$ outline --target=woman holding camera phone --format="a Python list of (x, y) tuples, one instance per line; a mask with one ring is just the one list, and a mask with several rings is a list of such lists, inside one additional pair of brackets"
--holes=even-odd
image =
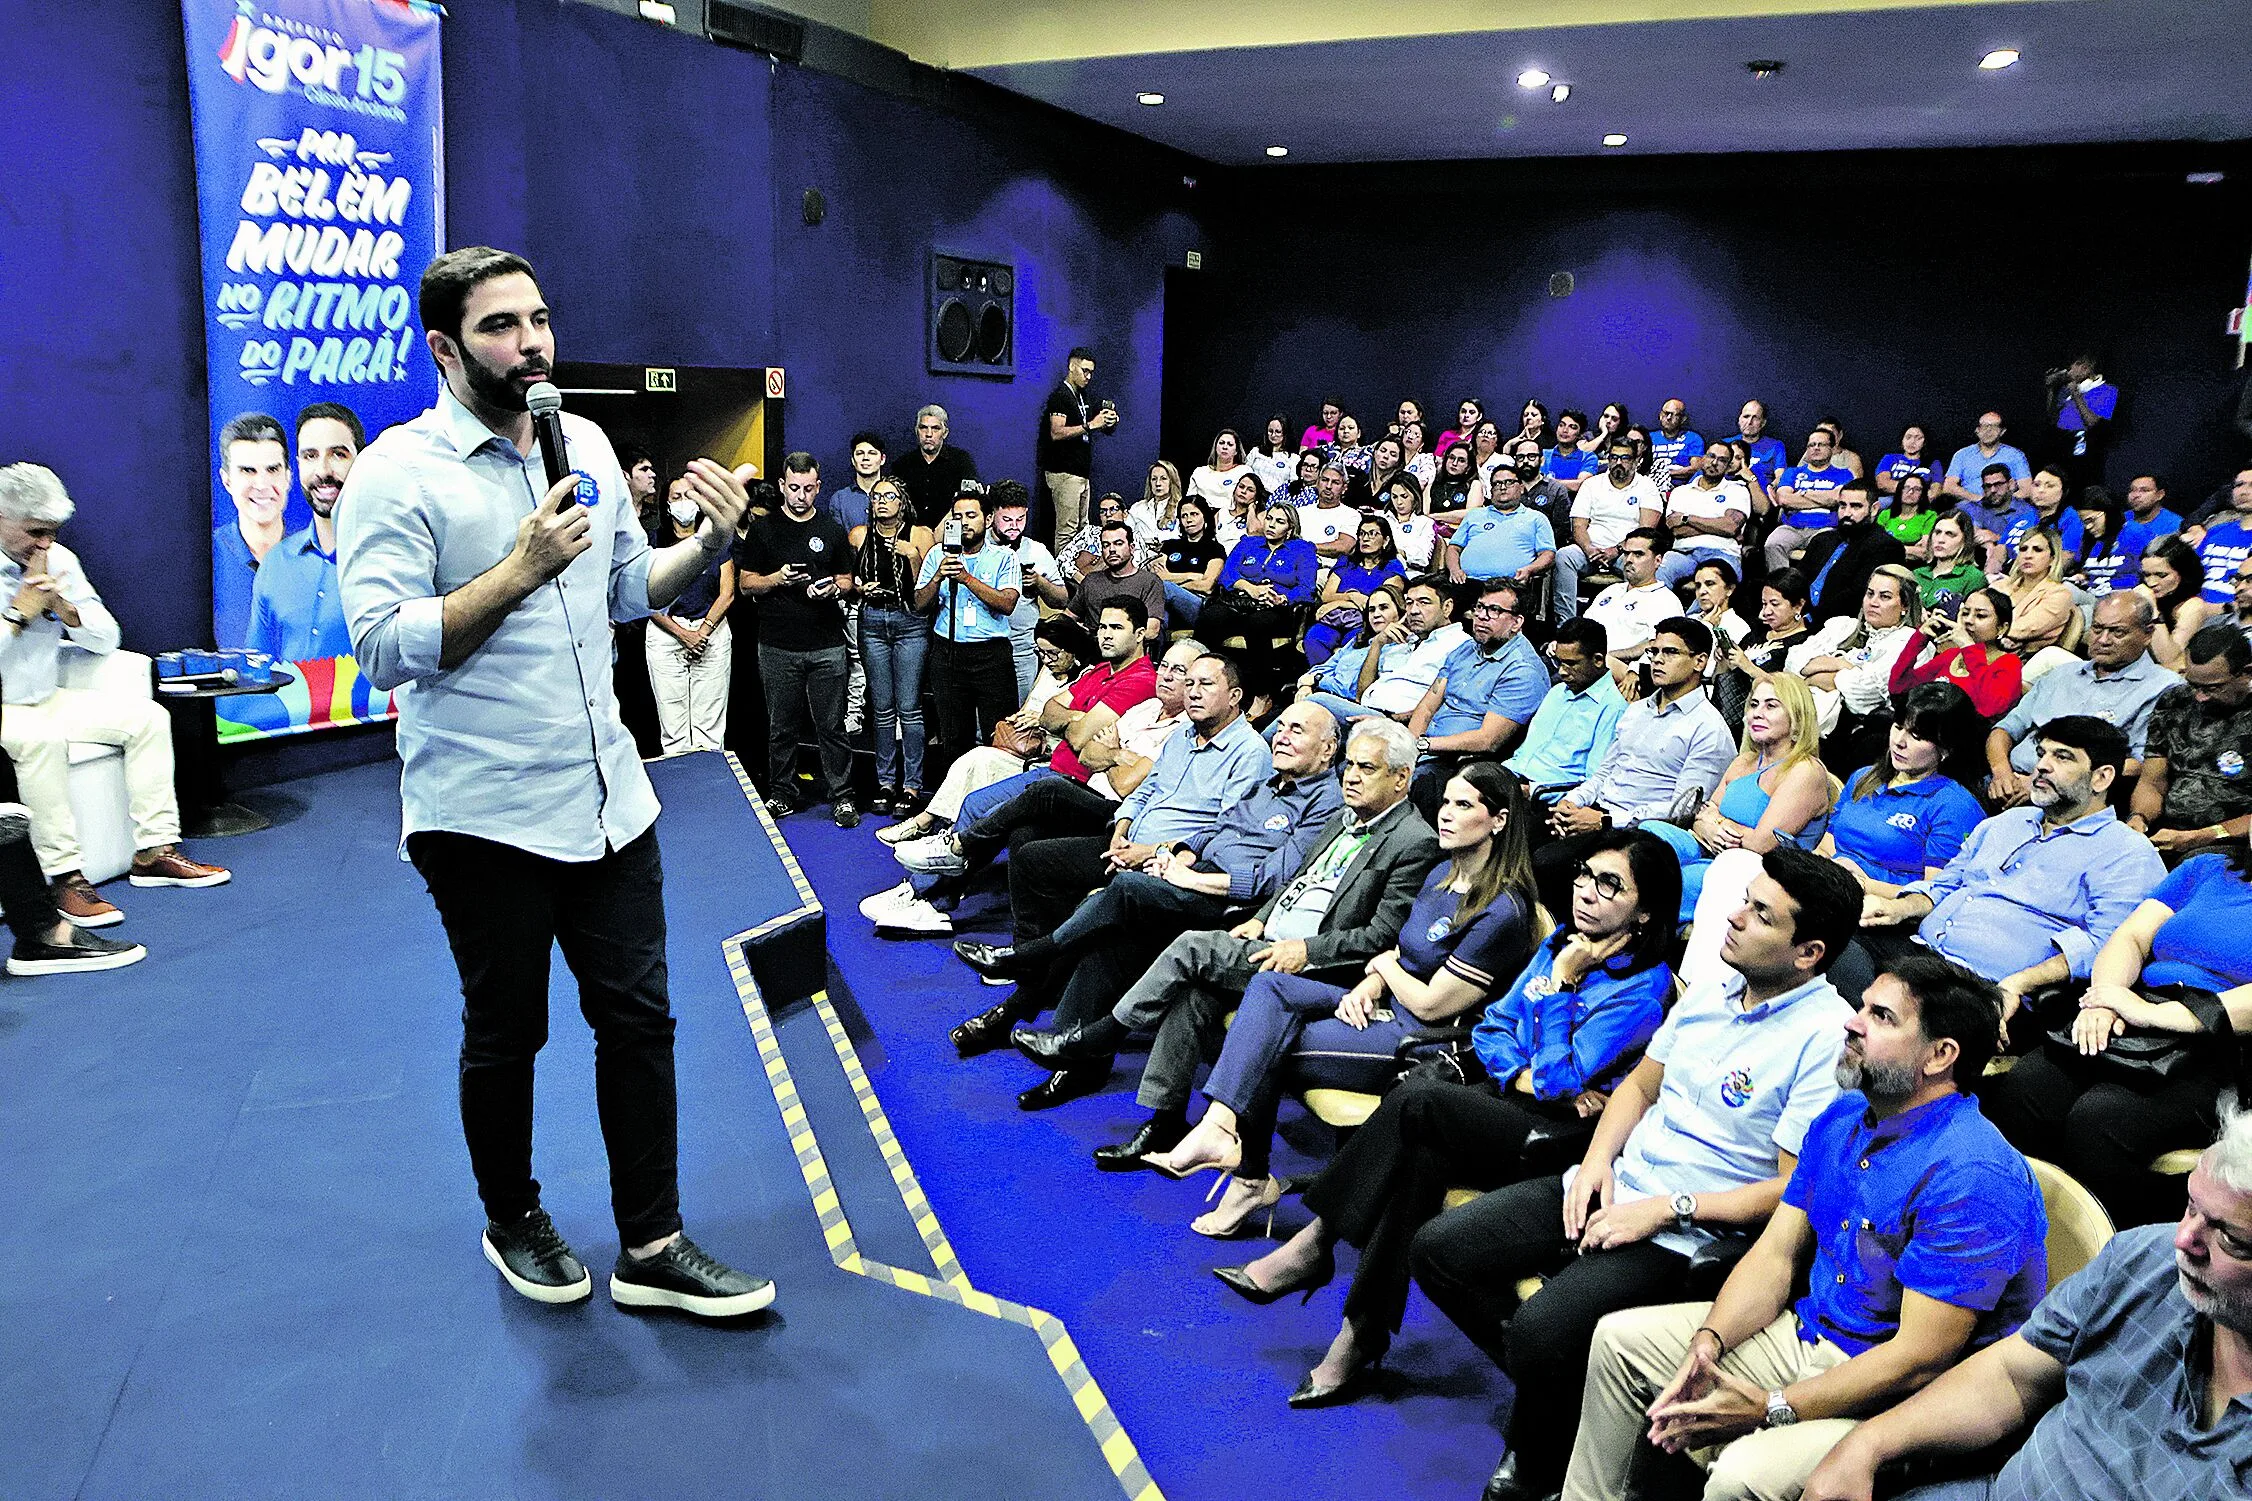
[(860, 604), (859, 624), (876, 748), (876, 790), (869, 803), (876, 813), (908, 812), (921, 803), (926, 736), (922, 708), (922, 688), (929, 637), (928, 623), (912, 606), (913, 583), (934, 540), (930, 529), (912, 522), (900, 484), (888, 478), (879, 480), (869, 491), (869, 522), (849, 532)]
[(2021, 658), (1999, 643), (2011, 625), (2015, 608), (2009, 596), (1999, 589), (1987, 586), (1963, 600), (1953, 620), (1937, 609), (1925, 617), (1921, 629), (1937, 650), (1919, 664), (1913, 652), (1903, 652), (1894, 665), (1889, 688), (1895, 697), (1922, 683), (1949, 682), (1964, 691), (1981, 717), (1990, 723), (2009, 712), (2023, 692)]

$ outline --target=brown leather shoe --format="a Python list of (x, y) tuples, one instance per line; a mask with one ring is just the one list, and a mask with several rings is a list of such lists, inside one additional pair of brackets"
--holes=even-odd
[(231, 873), (223, 868), (194, 861), (185, 856), (176, 845), (168, 845), (136, 855), (132, 864), (129, 881), (135, 886), (209, 887), (231, 881)]
[(114, 925), (125, 920), (122, 911), (102, 897), (80, 871), (70, 871), (54, 877), (51, 882), (52, 895), (57, 907), (64, 916), (80, 927), (94, 928)]

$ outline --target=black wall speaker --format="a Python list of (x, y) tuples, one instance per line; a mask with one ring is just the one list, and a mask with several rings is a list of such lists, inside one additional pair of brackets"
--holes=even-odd
[(932, 254), (927, 288), (928, 322), (927, 362), (930, 372), (1009, 378), (1015, 374), (1014, 319), (1015, 270), (1011, 265), (940, 252)]

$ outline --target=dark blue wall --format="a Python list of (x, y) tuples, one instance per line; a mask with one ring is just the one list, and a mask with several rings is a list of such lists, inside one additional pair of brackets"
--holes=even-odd
[[(1260, 204), (1255, 217), (1222, 225), (1208, 301), (1227, 316), (1171, 331), (1168, 456), (1200, 462), (1215, 427), (1258, 421), (1279, 405), (1304, 418), (1333, 390), (1366, 422), (1387, 422), (1400, 397), (1413, 394), (1447, 419), (1466, 393), (1515, 415), (1528, 395), (1592, 411), (1617, 398), (1646, 424), (1666, 397), (1683, 396), (1702, 432), (1730, 432), (1745, 397), (1764, 396), (1793, 448), (1820, 415), (1836, 414), (1872, 463), (1911, 419), (1926, 422), (1944, 452), (1964, 443), (1978, 411), (1999, 405), (2021, 445), (2041, 430), (2042, 372), (2092, 340), (2129, 393), (2116, 469), (2150, 464), (2207, 487), (2243, 455), (2225, 420), (2236, 375), (2222, 320), (2243, 293), (2252, 222), (2245, 149), (2167, 147), (2024, 152), (1876, 153), (1790, 158), (1453, 165), (1443, 169), (1296, 169), (1214, 184), (1228, 202)], [(2232, 166), (2222, 186), (2188, 186), (2185, 167)], [(1572, 270), (1578, 290), (1551, 300), (1548, 276)], [(1278, 211), (1275, 204), (1328, 205), (1337, 212)]]

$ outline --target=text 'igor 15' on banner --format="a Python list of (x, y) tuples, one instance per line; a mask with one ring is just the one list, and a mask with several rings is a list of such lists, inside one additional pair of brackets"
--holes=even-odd
[(219, 648), (244, 647), (290, 664), (297, 680), (278, 693), (220, 698), (222, 740), (385, 718), (393, 705), (356, 670), (338, 595), (332, 514), (349, 464), (367, 438), (426, 407), (437, 379), (415, 312), (420, 273), (443, 245), (439, 15), (432, 5), (393, 0), (184, 0), (203, 263), (212, 434), (214, 618)]

